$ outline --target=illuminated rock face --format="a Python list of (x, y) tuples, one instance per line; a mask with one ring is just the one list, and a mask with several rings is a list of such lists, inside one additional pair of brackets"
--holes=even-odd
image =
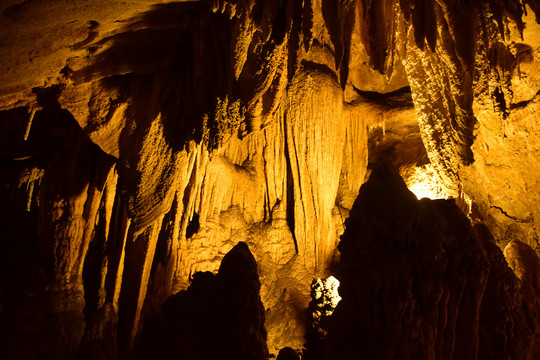
[(1, 252), (0, 321), (5, 332), (0, 344), (7, 357), (70, 357), (85, 350), (111, 358), (130, 353), (147, 319), (156, 314), (168, 297), (188, 288), (192, 275), (200, 271), (217, 272), (222, 259), (240, 240), (248, 244), (258, 265), (269, 351), (274, 354), (287, 345), (296, 349), (303, 347), (310, 284), (314, 278), (329, 276), (339, 257), (339, 238), (370, 163), (389, 161), (398, 166), (408, 185), (417, 182), (418, 169), (431, 167), (444, 194), (454, 196), (473, 220), (487, 225), (501, 249), (517, 240), (537, 251), (540, 215), (538, 192), (538, 124), (536, 95), (540, 89), (537, 70), (539, 49), (534, 1), (525, 15), (517, 1), (456, 2), (448, 1), (219, 0), (161, 3), (145, 0), (111, 3), (94, 0), (81, 4), (65, 0), (24, 2), (12, 0), (0, 4), (0, 203), (3, 238)]

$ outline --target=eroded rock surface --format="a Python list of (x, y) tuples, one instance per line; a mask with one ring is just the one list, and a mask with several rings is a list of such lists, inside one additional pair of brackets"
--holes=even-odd
[[(347, 228), (340, 243), (340, 294), (343, 298), (334, 312), (330, 329), (325, 341), (324, 359), (350, 359), (360, 354), (369, 359), (489, 359), (533, 359), (538, 349), (536, 342), (538, 306), (530, 306), (525, 294), (536, 289), (525, 281), (521, 283), (508, 266), (500, 249), (496, 247), (486, 228), (478, 235), (452, 200), (419, 200), (409, 191), (393, 166), (381, 165), (374, 169), (368, 182), (363, 185), (346, 224)], [(532, 259), (539, 260), (532, 251)], [(529, 256), (522, 256), (524, 262)]]

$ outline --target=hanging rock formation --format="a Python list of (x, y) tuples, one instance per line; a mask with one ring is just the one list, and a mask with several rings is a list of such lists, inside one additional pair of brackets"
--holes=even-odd
[[(284, 347), (303, 348), (311, 281), (331, 275), (339, 259), (338, 243), (350, 211), (368, 172), (368, 163), (391, 161), (411, 186), (428, 173), (442, 195), (453, 197), (472, 222), (487, 226), (495, 243), (509, 254), (522, 254), (518, 243), (538, 253), (540, 230), (538, 105), (540, 46), (536, 0), (455, 1), (451, 0), (213, 0), (164, 2), (148, 0), (122, 2), (50, 0), (5, 0), (0, 7), (0, 225), (4, 230), (0, 247), (0, 354), (7, 358), (71, 358), (88, 354), (109, 359), (130, 355), (147, 320), (157, 315), (167, 298), (188, 288), (197, 272), (217, 272), (225, 255), (241, 241), (247, 243), (258, 265), (269, 353), (276, 356)], [(513, 269), (537, 279), (525, 254)]]

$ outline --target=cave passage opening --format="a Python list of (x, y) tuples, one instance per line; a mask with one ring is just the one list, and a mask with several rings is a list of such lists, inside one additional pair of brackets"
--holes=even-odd
[(431, 164), (420, 165), (415, 167), (409, 172), (409, 176), (404, 179), (409, 190), (414, 193), (418, 200), (423, 198), (436, 199), (448, 199), (449, 195), (444, 190)]

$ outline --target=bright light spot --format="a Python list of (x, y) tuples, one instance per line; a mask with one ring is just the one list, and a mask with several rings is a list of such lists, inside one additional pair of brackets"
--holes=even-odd
[(422, 166), (405, 168), (401, 170), (401, 174), (405, 181), (410, 191), (414, 193), (418, 199), (426, 198), (435, 199), (444, 199), (448, 198), (443, 189), (434, 170), (430, 164)]
[(324, 279), (317, 279), (313, 281), (312, 288), (312, 296), (317, 302), (319, 308), (325, 308), (324, 315), (329, 316), (337, 305), (341, 299), (338, 290), (340, 283), (334, 276), (330, 276)]
[(331, 276), (323, 279), (316, 278), (312, 281), (311, 288), (311, 301), (308, 308), (311, 316), (310, 322), (310, 326), (307, 330), (306, 337), (308, 341), (308, 347), (322, 344), (322, 341), (327, 334), (329, 329), (331, 316), (341, 299), (339, 295), (338, 290), (340, 283), (335, 277)]
[(433, 199), (438, 198), (437, 193), (433, 191), (431, 187), (427, 184), (423, 183), (415, 183), (409, 187), (410, 191), (414, 193), (418, 199), (427, 198)]

